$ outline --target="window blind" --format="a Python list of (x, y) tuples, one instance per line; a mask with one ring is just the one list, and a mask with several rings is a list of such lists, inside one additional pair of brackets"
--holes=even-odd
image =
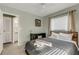
[(62, 15), (51, 18), (50, 23), (50, 30), (52, 31), (59, 30), (68, 31), (68, 14), (64, 14), (66, 15)]

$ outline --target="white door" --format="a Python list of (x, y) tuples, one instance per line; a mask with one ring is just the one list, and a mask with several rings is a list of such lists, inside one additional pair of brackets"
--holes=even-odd
[(0, 55), (3, 49), (3, 15), (1, 11), (0, 12)]
[(8, 16), (3, 16), (3, 41), (4, 43), (11, 42), (12, 42), (12, 28), (13, 30), (12, 25), (12, 17)]
[(18, 42), (19, 38), (18, 39), (19, 29), (19, 21), (18, 17), (14, 17), (13, 20), (13, 42), (17, 42), (16, 41)]

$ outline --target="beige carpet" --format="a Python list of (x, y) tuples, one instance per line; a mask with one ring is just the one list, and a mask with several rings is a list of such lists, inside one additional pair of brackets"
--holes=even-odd
[(25, 50), (24, 52), (24, 47), (23, 46), (19, 46), (16, 44), (5, 44), (4, 47), (3, 52), (2, 50), (2, 55), (26, 55)]

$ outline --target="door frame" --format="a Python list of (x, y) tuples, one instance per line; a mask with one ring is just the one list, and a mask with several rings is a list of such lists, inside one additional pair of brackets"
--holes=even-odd
[(1, 26), (0, 35), (0, 55), (2, 53), (3, 49), (3, 14), (1, 8), (0, 11), (0, 17), (1, 21), (0, 19), (1, 24), (0, 22)]
[[(20, 16), (12, 13), (6, 12), (2, 12), (2, 14), (6, 14), (11, 15), (16, 17), (13, 19), (11, 20), (15, 20), (15, 18), (18, 18), (18, 22), (19, 20), (19, 19)], [(20, 45), (19, 42), (19, 32), (21, 31), (18, 31), (18, 45)], [(15, 43), (13, 38), (12, 43), (14, 44)], [(19, 24), (18, 23), (18, 25), (19, 25)]]

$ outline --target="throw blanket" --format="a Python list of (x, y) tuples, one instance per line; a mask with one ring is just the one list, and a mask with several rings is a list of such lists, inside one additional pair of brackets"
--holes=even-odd
[(40, 55), (44, 54), (42, 55), (67, 55), (67, 52), (65, 50), (54, 47), (54, 48), (50, 50), (47, 52), (43, 51), (46, 53), (43, 54), (44, 53), (40, 53)]
[(35, 45), (38, 47), (42, 47), (47, 46), (52, 47), (52, 43), (50, 42), (44, 41), (46, 40), (37, 39), (34, 44)]

